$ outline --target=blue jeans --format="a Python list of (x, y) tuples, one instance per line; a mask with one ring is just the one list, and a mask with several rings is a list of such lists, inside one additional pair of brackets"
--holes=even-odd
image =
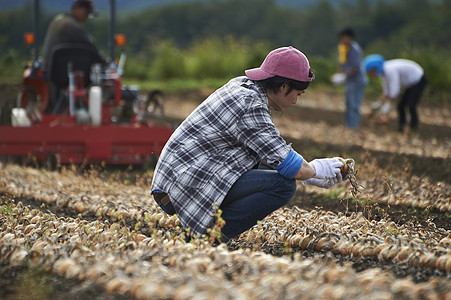
[(276, 171), (271, 169), (252, 169), (246, 173), (236, 181), (221, 204), (222, 216), (226, 223), (222, 230), (223, 235), (228, 238), (234, 237), (249, 229), (253, 226), (257, 224), (257, 221), (261, 220), (274, 211), (288, 203), (294, 195), (296, 190), (296, 180), (285, 178)]
[(168, 214), (171, 215), (176, 214), (175, 208), (173, 206), (171, 202), (170, 202), (166, 205), (162, 205), (164, 204), (159, 201), (156, 201), (157, 203), (162, 209), (164, 211)]
[(362, 100), (364, 95), (364, 91), (365, 85), (363, 84), (346, 84), (345, 101), (346, 106), (345, 117), (345, 125), (350, 128), (358, 128), (360, 124), (360, 108)]
[[(276, 171), (268, 168), (262, 168), (250, 170), (238, 179), (231, 188), (220, 206), (222, 213), (222, 217), (226, 223), (222, 230), (222, 234), (228, 239), (236, 236), (256, 225), (257, 221), (261, 220), (274, 211), (288, 203), (294, 195), (296, 190), (296, 180), (285, 178)], [(161, 208), (167, 213), (171, 215), (177, 213), (170, 201), (165, 207), (161, 202), (157, 201)]]

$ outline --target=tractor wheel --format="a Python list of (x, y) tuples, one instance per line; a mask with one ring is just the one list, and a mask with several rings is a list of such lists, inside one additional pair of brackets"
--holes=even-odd
[(143, 171), (147, 171), (153, 169), (155, 169), (158, 159), (157, 155), (153, 154), (150, 154), (145, 160), (142, 165), (142, 169)]
[(162, 98), (163, 100), (163, 93), (159, 90), (153, 90), (148, 93), (146, 100), (146, 108), (147, 112), (157, 114), (157, 111), (159, 111), (159, 114), (163, 116), (165, 115)]
[(3, 168), (4, 167), (8, 164), (9, 159), (8, 156), (4, 155), (1, 155), (0, 158), (0, 164)]
[(51, 171), (55, 171), (56, 170), (58, 165), (58, 161), (56, 156), (54, 153), (50, 153), (46, 158), (44, 162), (44, 168)]
[(0, 107), (0, 125), (11, 125), (11, 115), (14, 105), (12, 101), (5, 101)]

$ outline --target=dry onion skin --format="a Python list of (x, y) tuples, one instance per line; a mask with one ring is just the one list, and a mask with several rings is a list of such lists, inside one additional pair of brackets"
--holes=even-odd
[[(324, 258), (317, 256), (305, 259), (298, 252), (291, 257), (277, 257), (257, 251), (246, 249), (229, 251), (225, 244), (213, 247), (201, 239), (188, 244), (159, 228), (152, 236), (139, 241), (135, 240), (133, 234), (119, 223), (111, 224), (99, 221), (89, 222), (80, 219), (60, 218), (53, 214), (13, 204), (9, 214), (3, 215), (0, 236), (0, 264), (41, 266), (53, 273), (70, 279), (97, 284), (104, 287), (107, 293), (126, 295), (138, 299), (195, 299), (199, 298), (214, 299), (309, 299), (316, 298), (339, 299), (359, 299), (368, 297), (372, 299), (393, 299), (400, 296), (411, 298), (428, 298), (433, 299), (450, 296), (451, 282), (444, 278), (435, 278), (422, 283), (416, 283), (409, 279), (397, 279), (391, 272), (377, 268), (356, 272), (349, 263), (339, 264), (332, 257)], [(446, 267), (451, 256), (447, 255), (443, 260)], [(333, 235), (324, 233), (317, 241)]]
[[(224, 244), (213, 248), (208, 241), (201, 240), (185, 243), (179, 234), (181, 230), (177, 217), (164, 214), (148, 195), (148, 183), (132, 185), (118, 181), (108, 181), (89, 176), (80, 176), (66, 169), (58, 173), (10, 165), (0, 169), (0, 192), (15, 198), (24, 197), (40, 203), (69, 210), (79, 214), (78, 218), (60, 217), (44, 209), (32, 209), (9, 199), (2, 199), (3, 205), (8, 204), (1, 215), (0, 232), (0, 264), (42, 266), (48, 271), (84, 282), (94, 282), (103, 286), (108, 293), (129, 295), (137, 299), (171, 298), (246, 299), (309, 299), (313, 298), (356, 299), (364, 297), (390, 299), (402, 296), (410, 298), (450, 298), (451, 282), (444, 278), (434, 278), (422, 283), (416, 283), (409, 279), (397, 279), (392, 273), (376, 268), (357, 273), (349, 263), (342, 264), (335, 261), (332, 255), (328, 258), (318, 257), (304, 258), (296, 251), (307, 249), (315, 253), (327, 252), (352, 259), (360, 257), (447, 272), (451, 272), (451, 232), (441, 229), (420, 228), (396, 224), (388, 220), (368, 220), (359, 212), (348, 216), (318, 209), (308, 211), (297, 207), (279, 209), (236, 239), (253, 246), (230, 252)], [(293, 256), (275, 257), (257, 250), (266, 243), (293, 250)], [(147, 224), (150, 231), (145, 234), (137, 227), (126, 227), (129, 220)], [(83, 217), (93, 213), (99, 218), (95, 221), (88, 221)]]

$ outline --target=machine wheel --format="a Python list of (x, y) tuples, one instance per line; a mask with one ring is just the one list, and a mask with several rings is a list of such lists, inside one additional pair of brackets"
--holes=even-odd
[(8, 163), (8, 156), (2, 155), (0, 157), (0, 163), (4, 168)]
[(53, 171), (54, 171), (57, 169), (58, 165), (58, 161), (57, 157), (54, 153), (50, 153), (46, 158), (44, 162), (44, 163), (43, 167), (48, 170)]
[(14, 106), (14, 105), (12, 101), (7, 101), (3, 103), (0, 108), (0, 125), (11, 125), (11, 113)]
[(146, 101), (146, 108), (147, 112), (156, 114), (158, 110), (160, 115), (164, 116), (164, 108), (162, 102), (163, 93), (159, 90), (153, 90), (148, 93)]
[(146, 171), (151, 169), (155, 169), (158, 159), (157, 155), (153, 154), (150, 154), (143, 163), (142, 166), (143, 171)]
[(3, 155), (1, 156), (0, 157), (0, 164), (1, 162), (3, 166), (5, 166), (9, 164), (23, 165), (23, 157), (19, 156), (13, 156)]

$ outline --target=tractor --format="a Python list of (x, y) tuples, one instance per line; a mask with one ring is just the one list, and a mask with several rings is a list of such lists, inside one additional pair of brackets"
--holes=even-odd
[[(125, 44), (125, 35), (115, 34), (115, 0), (110, 0), (109, 64), (103, 65), (91, 63), (91, 50), (81, 45), (62, 45), (53, 51), (50, 61), (48, 71), (44, 72), (39, 54), (39, 0), (34, 0), (34, 32), (25, 34), (25, 42), (31, 45), (33, 52), (32, 62), (25, 69), (19, 93), (14, 107), (2, 106), (0, 129), (0, 157), (4, 164), (11, 161), (23, 163), (37, 162), (53, 169), (58, 165), (69, 164), (147, 165), (153, 164), (176, 126), (175, 122), (164, 115), (160, 91), (152, 91), (143, 97), (137, 87), (122, 85), (121, 78), (126, 57), (123, 51), (117, 63), (115, 57), (115, 47)], [(50, 79), (57, 87), (57, 103), (66, 103), (49, 110), (50, 96)]]

